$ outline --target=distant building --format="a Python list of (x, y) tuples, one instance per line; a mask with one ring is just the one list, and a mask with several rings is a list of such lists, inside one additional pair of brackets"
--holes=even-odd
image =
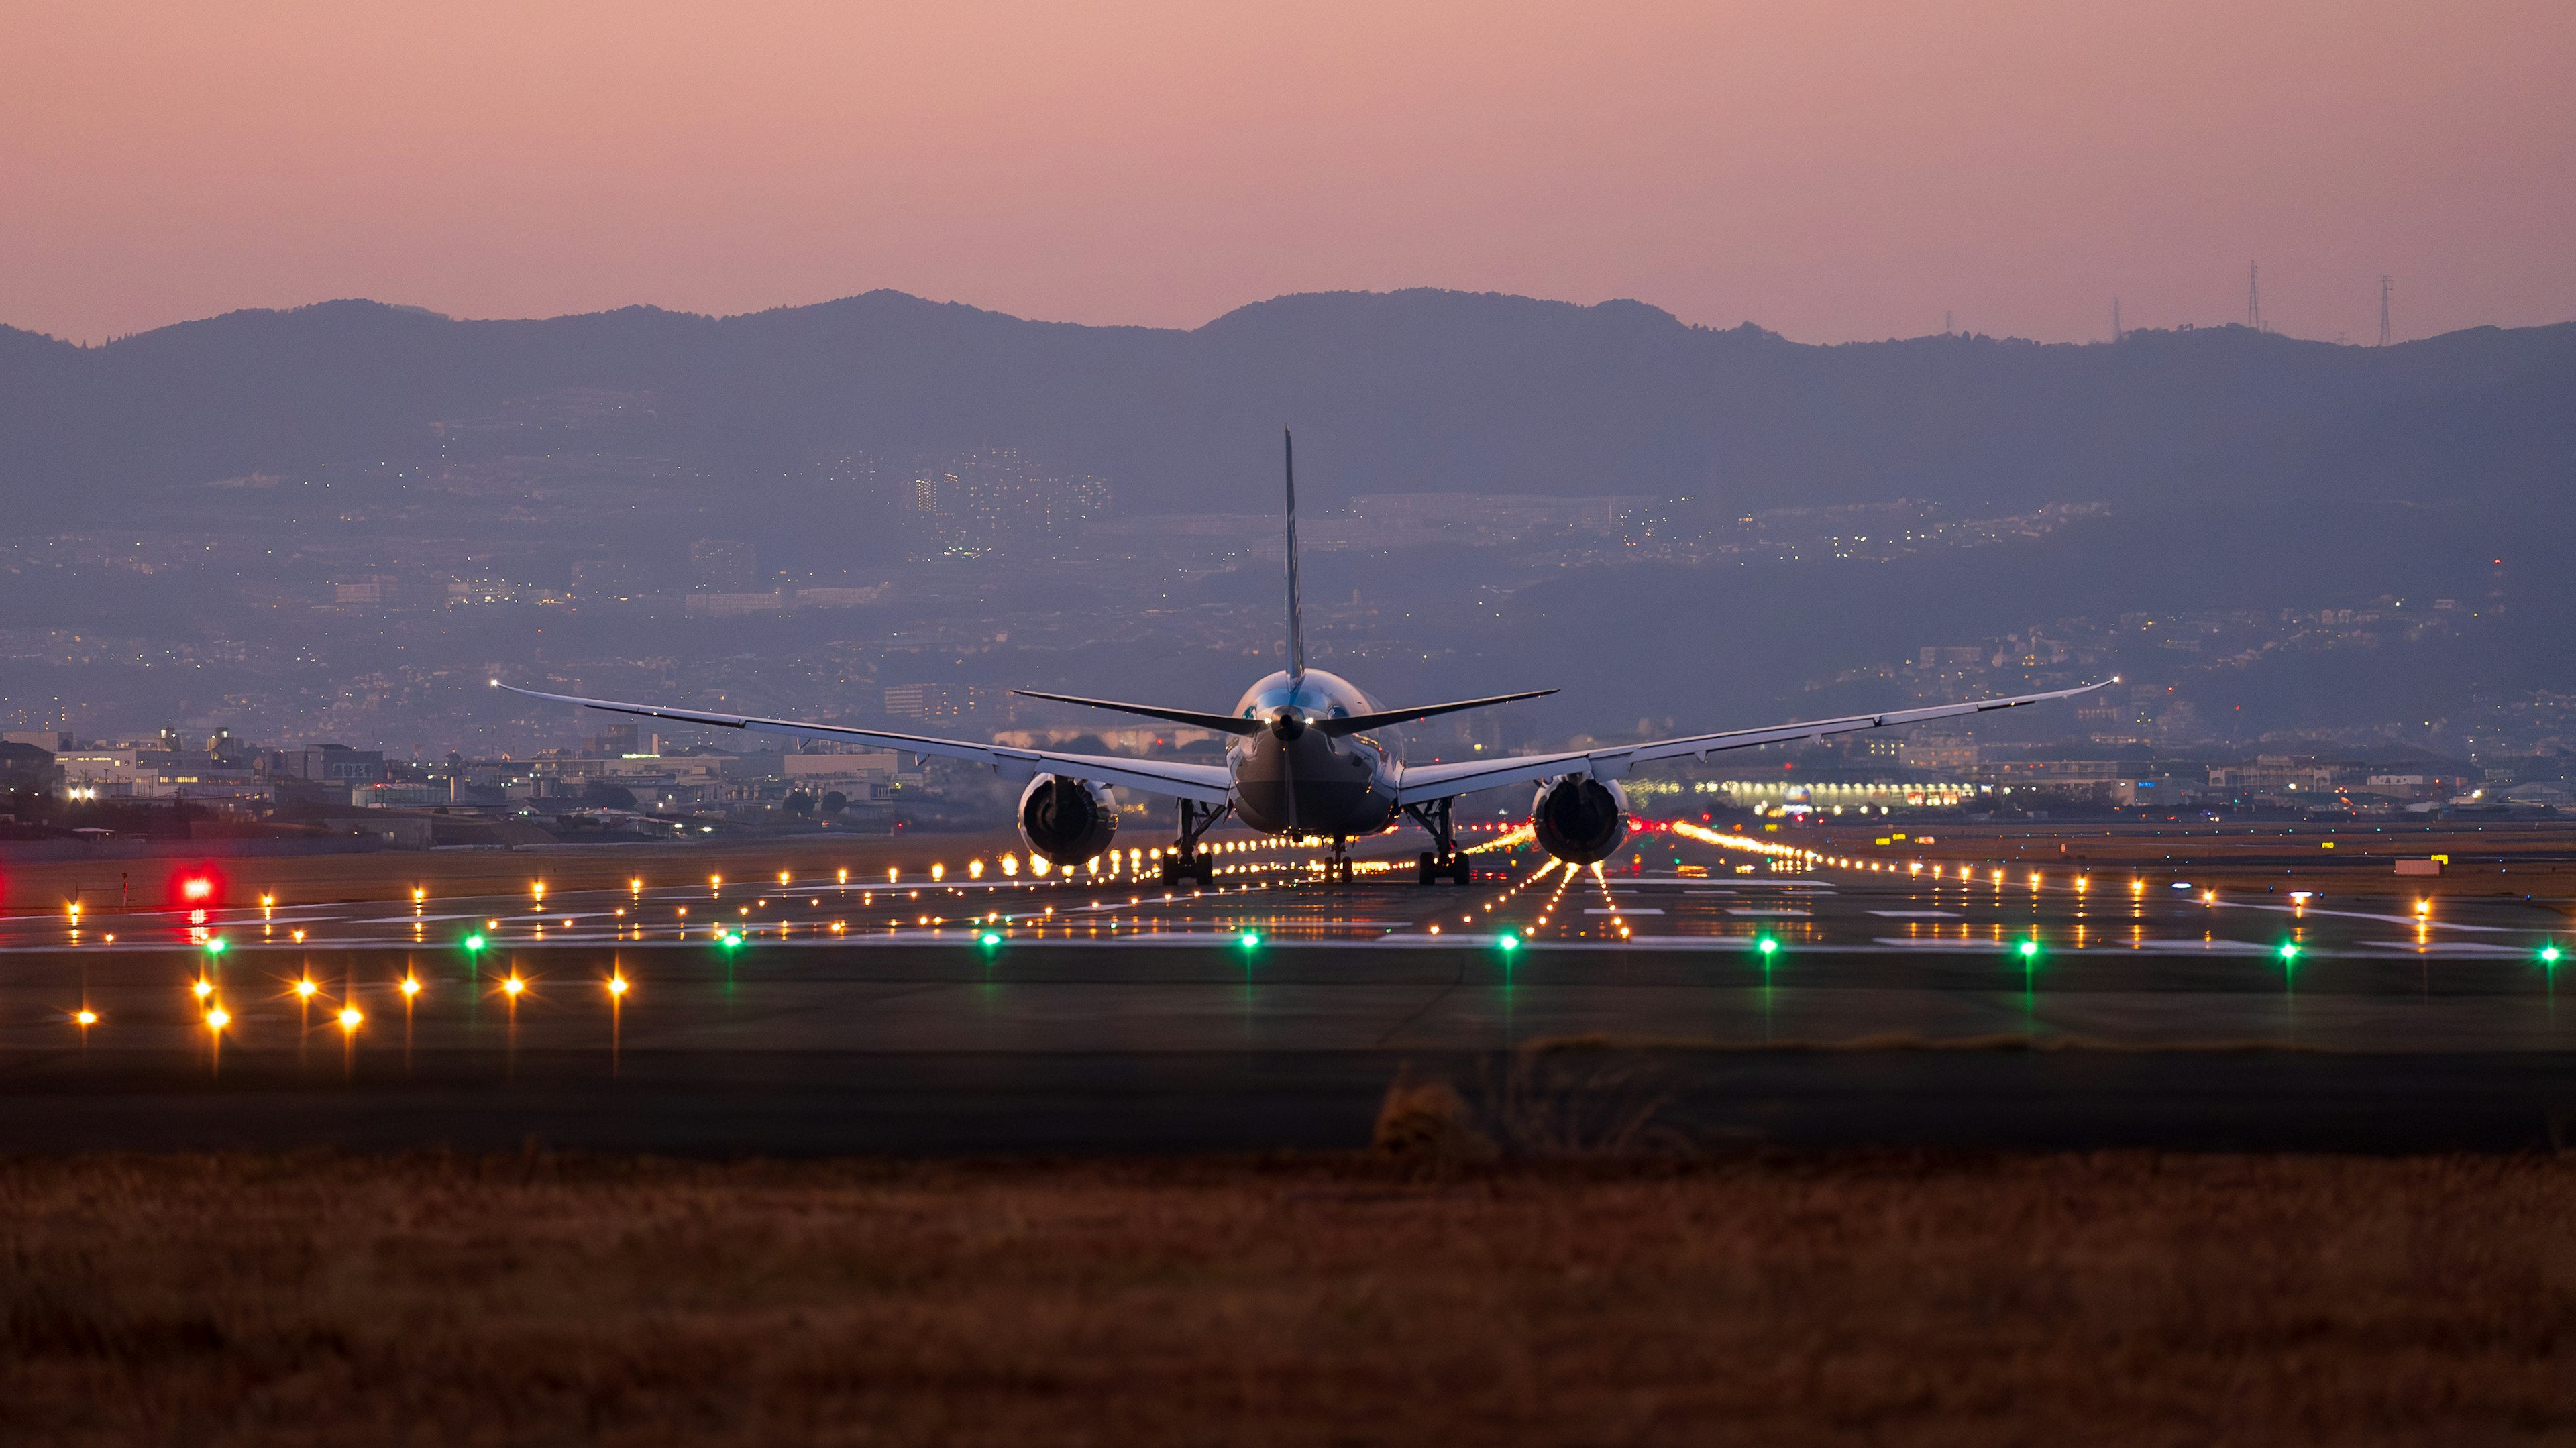
[(918, 467), (899, 501), (908, 555), (919, 562), (942, 557), (981, 557), (1000, 553), (1049, 553), (1073, 537), (1084, 522), (1106, 516), (1112, 499), (1108, 481), (1089, 475), (1059, 475), (1036, 466), (1011, 447), (982, 447)]
[(342, 744), (317, 744), (294, 750), (276, 751), (270, 757), (270, 775), (311, 781), (334, 786), (354, 787), (384, 782), (388, 776), (382, 750), (359, 750)]
[(1906, 768), (1963, 775), (1976, 767), (1979, 761), (1979, 749), (1975, 741), (1953, 737), (1916, 735), (1902, 738), (1898, 756)]
[(614, 558), (578, 560), (571, 565), (570, 582), (573, 593), (590, 598), (627, 598), (648, 591), (645, 571), (630, 560)]
[(35, 793), (51, 793), (59, 779), (56, 755), (50, 750), (30, 744), (0, 741), (0, 791), (25, 791)]
[(885, 712), (894, 717), (921, 721), (961, 719), (981, 711), (987, 701), (984, 690), (972, 685), (941, 683), (923, 683), (887, 687), (883, 694)]
[(787, 611), (793, 607), (792, 596), (782, 589), (765, 592), (691, 592), (684, 599), (684, 613), (689, 616), (734, 617)]
[(745, 593), (760, 581), (756, 546), (746, 541), (720, 539), (699, 539), (689, 546), (688, 557), (691, 591), (712, 594)]

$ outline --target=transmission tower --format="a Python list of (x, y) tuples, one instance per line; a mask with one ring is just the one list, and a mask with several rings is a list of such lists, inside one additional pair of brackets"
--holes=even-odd
[(2380, 313), (2378, 345), (2384, 347), (2391, 344), (2390, 298), (2392, 278), (2386, 273), (2379, 276), (2380, 288)]
[(2112, 339), (2115, 344), (2121, 341), (2124, 335), (2121, 317), (2121, 309), (2120, 298), (2116, 296), (2113, 298), (2112, 315)]
[(2247, 325), (2258, 332), (2263, 330), (2259, 302), (2259, 267), (2249, 261), (2249, 274), (2247, 312)]
[(1945, 310), (1944, 317), (1944, 335), (1951, 335), (1953, 331), (1953, 313), (1949, 310)]

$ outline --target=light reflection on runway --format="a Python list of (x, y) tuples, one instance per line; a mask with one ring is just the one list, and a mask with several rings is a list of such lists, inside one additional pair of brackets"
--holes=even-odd
[(379, 1059), (397, 1029), (405, 1051), (538, 1048), (586, 1050), (614, 1014), (620, 1050), (1486, 1050), (1539, 1036), (1589, 1032), (1736, 1046), (1897, 1036), (1930, 1042), (1997, 1036), (2159, 1046), (2255, 1042), (2368, 1051), (2561, 1050), (2555, 948), (2565, 917), (2546, 901), (2459, 897), (2418, 909), (2406, 898), (2231, 897), (1995, 870), (1941, 872), (1756, 856), (1685, 842), (1669, 871), (1608, 871), (1488, 852), (1474, 885), (1416, 885), (1407, 866), (1335, 886), (1285, 860), (1268, 882), (1174, 889), (1127, 877), (868, 880), (630, 882), (627, 888), (442, 899), (266, 904), (0, 921), (0, 1046), (202, 1052), (294, 1050)]

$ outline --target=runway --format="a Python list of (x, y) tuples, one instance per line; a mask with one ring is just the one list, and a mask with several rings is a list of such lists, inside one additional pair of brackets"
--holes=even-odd
[(367, 1148), (556, 1146), (686, 1153), (1235, 1151), (1362, 1146), (1391, 1081), (1447, 1081), (1496, 1132), (1574, 1150), (1645, 1128), (1672, 1143), (2513, 1150), (2576, 1137), (2576, 1007), (2556, 1000), (2564, 912), (2523, 898), (2232, 895), (2110, 876), (1924, 878), (1920, 871), (1782, 862), (1689, 842), (1666, 871), (1594, 873), (1501, 854), (1474, 886), (1419, 886), (1405, 868), (1327, 885), (1283, 853), (1200, 892), (1123, 879), (928, 878), (633, 881), (626, 890), (338, 903), (244, 902), (82, 921), (22, 915), (0, 921), (0, 1150), (332, 1145)]

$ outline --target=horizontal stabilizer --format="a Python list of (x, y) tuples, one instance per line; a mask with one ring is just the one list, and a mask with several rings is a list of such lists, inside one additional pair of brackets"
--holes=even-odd
[(1160, 719), (1204, 729), (1236, 735), (1249, 735), (1261, 732), (1266, 727), (1261, 722), (1229, 715), (1160, 707), (1026, 690), (1013, 690), (1018, 695)]
[(1313, 720), (1310, 726), (1329, 736), (1336, 737), (1407, 723), (1443, 714), (1493, 706), (1516, 701), (1552, 695), (1558, 690), (1548, 689), (1437, 704), (1413, 709), (1383, 711), (1362, 715)]

